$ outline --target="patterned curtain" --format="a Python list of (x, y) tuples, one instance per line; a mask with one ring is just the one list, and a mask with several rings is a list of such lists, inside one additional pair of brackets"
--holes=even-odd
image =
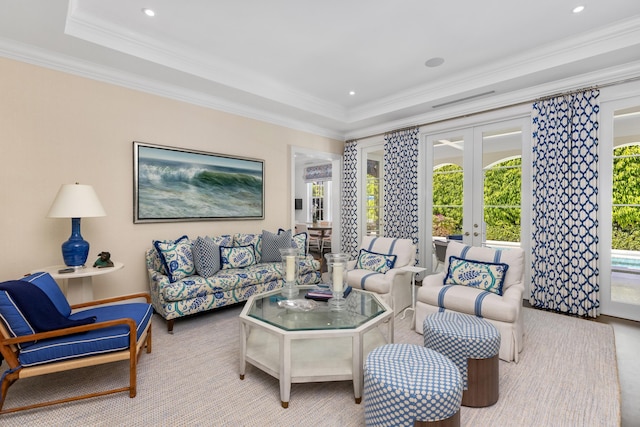
[(598, 186), (598, 90), (590, 90), (585, 92), (563, 96), (534, 104), (532, 113), (533, 149), (533, 185), (532, 290), (530, 300), (532, 306), (581, 316), (596, 317), (599, 309), (598, 258), (597, 246), (598, 240), (597, 202)]
[(341, 219), (342, 227), (341, 231), (342, 237), (342, 252), (348, 254), (354, 259), (357, 255), (357, 250), (359, 246), (360, 238), (358, 233), (357, 178), (357, 150), (356, 141), (345, 143), (343, 162), (343, 177), (341, 199)]
[(397, 131), (385, 135), (384, 154), (384, 236), (389, 237), (413, 239), (414, 244), (418, 244), (418, 161), (419, 127), (407, 130)]

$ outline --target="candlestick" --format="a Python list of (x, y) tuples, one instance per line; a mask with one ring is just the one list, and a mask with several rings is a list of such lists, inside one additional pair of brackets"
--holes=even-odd
[(342, 264), (336, 263), (338, 264), (334, 264), (333, 269), (332, 282), (333, 280), (333, 291), (338, 292), (342, 292), (343, 290), (343, 276), (344, 268)]
[(286, 256), (286, 275), (285, 280), (288, 282), (295, 281), (295, 256)]

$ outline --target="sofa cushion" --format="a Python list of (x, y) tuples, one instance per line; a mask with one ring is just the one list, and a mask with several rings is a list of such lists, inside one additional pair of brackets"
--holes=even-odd
[(168, 240), (154, 241), (153, 244), (160, 256), (170, 281), (174, 282), (191, 275), (195, 273), (195, 268), (191, 246), (191, 243), (186, 235), (174, 241)]
[(472, 287), (481, 290), (492, 292), (498, 295), (502, 295), (504, 279), (509, 266), (503, 263), (482, 262), (473, 260), (466, 260), (450, 255), (447, 273), (444, 279), (444, 285), (459, 285)]
[(262, 253), (261, 262), (265, 263), (268, 262), (280, 262), (281, 258), (280, 249), (292, 248), (292, 241), (291, 230), (281, 232), (277, 234), (272, 233), (266, 230), (263, 230), (262, 235)]
[[(283, 274), (280, 262), (255, 264), (244, 268), (234, 269), (223, 269), (210, 278), (205, 278), (195, 275), (184, 278), (178, 282), (168, 283), (160, 288), (165, 302), (174, 302), (197, 298), (204, 298), (208, 295), (216, 295), (216, 298), (222, 298), (222, 293), (235, 292), (241, 288), (267, 283), (271, 284), (263, 290), (272, 290), (282, 279)], [(320, 276), (320, 262), (307, 255), (299, 264), (299, 271), (298, 284), (317, 284)]]
[[(129, 348), (129, 328), (125, 325), (119, 325), (71, 335), (41, 340), (20, 352), (19, 359), (22, 366), (31, 366), (53, 361), (61, 361), (78, 357), (105, 353), (122, 350)], [(144, 303), (129, 303), (103, 306), (80, 311), (71, 315), (69, 319), (78, 319), (86, 317), (95, 317), (97, 322), (126, 318), (131, 318), (136, 322), (137, 336), (139, 338), (150, 320), (153, 313), (152, 305)]]
[[(304, 256), (308, 255), (307, 248), (308, 233), (304, 232), (296, 234), (292, 236), (292, 247), (298, 248), (298, 256)], [(286, 231), (282, 228), (281, 227), (278, 231), (278, 235)], [(291, 232), (291, 230), (286, 230)]]
[(241, 246), (254, 245), (254, 252), (256, 260), (255, 262), (258, 263), (262, 262), (261, 258), (262, 256), (262, 238), (261, 234), (243, 233), (237, 233), (233, 235), (233, 242), (232, 246)]
[(203, 277), (210, 277), (220, 270), (220, 250), (218, 245), (208, 236), (204, 237), (199, 237), (193, 242), (192, 249), (194, 263), (197, 274)]
[(438, 272), (440, 286), (424, 285), (417, 290), (417, 301), (436, 307), (457, 312), (480, 316), (487, 319), (509, 323), (515, 322), (520, 312), (518, 304), (514, 304), (514, 299), (521, 302), (523, 289), (522, 284), (505, 289), (502, 296), (489, 292), (464, 286), (442, 286), (442, 279), (446, 274)]
[(243, 268), (257, 263), (257, 262), (253, 243), (245, 246), (235, 246), (231, 247), (223, 246), (220, 247), (220, 252), (221, 270), (237, 268)]
[(361, 249), (357, 259), (355, 268), (368, 270), (381, 273), (385, 273), (394, 267), (397, 257), (396, 255), (381, 254)]

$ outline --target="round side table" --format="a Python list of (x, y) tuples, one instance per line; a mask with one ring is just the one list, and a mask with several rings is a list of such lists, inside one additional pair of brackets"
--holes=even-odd
[[(114, 261), (114, 266), (101, 268), (93, 267), (87, 267), (76, 270), (70, 273), (59, 273), (58, 271), (67, 267), (63, 265), (50, 266), (33, 270), (31, 273), (42, 272), (48, 273), (60, 284), (60, 280), (66, 281), (66, 290), (65, 294), (68, 300), (71, 305), (79, 303), (93, 300), (92, 277), (111, 273), (120, 270), (125, 266), (122, 262)], [(64, 292), (64, 287), (61, 288)]]

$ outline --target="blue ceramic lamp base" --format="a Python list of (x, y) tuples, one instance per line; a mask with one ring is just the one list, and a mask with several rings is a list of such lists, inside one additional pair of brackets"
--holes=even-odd
[(85, 265), (88, 255), (90, 246), (88, 242), (83, 239), (80, 232), (80, 222), (81, 218), (72, 218), (72, 232), (70, 238), (62, 244), (62, 251), (64, 262), (68, 267), (81, 268)]

